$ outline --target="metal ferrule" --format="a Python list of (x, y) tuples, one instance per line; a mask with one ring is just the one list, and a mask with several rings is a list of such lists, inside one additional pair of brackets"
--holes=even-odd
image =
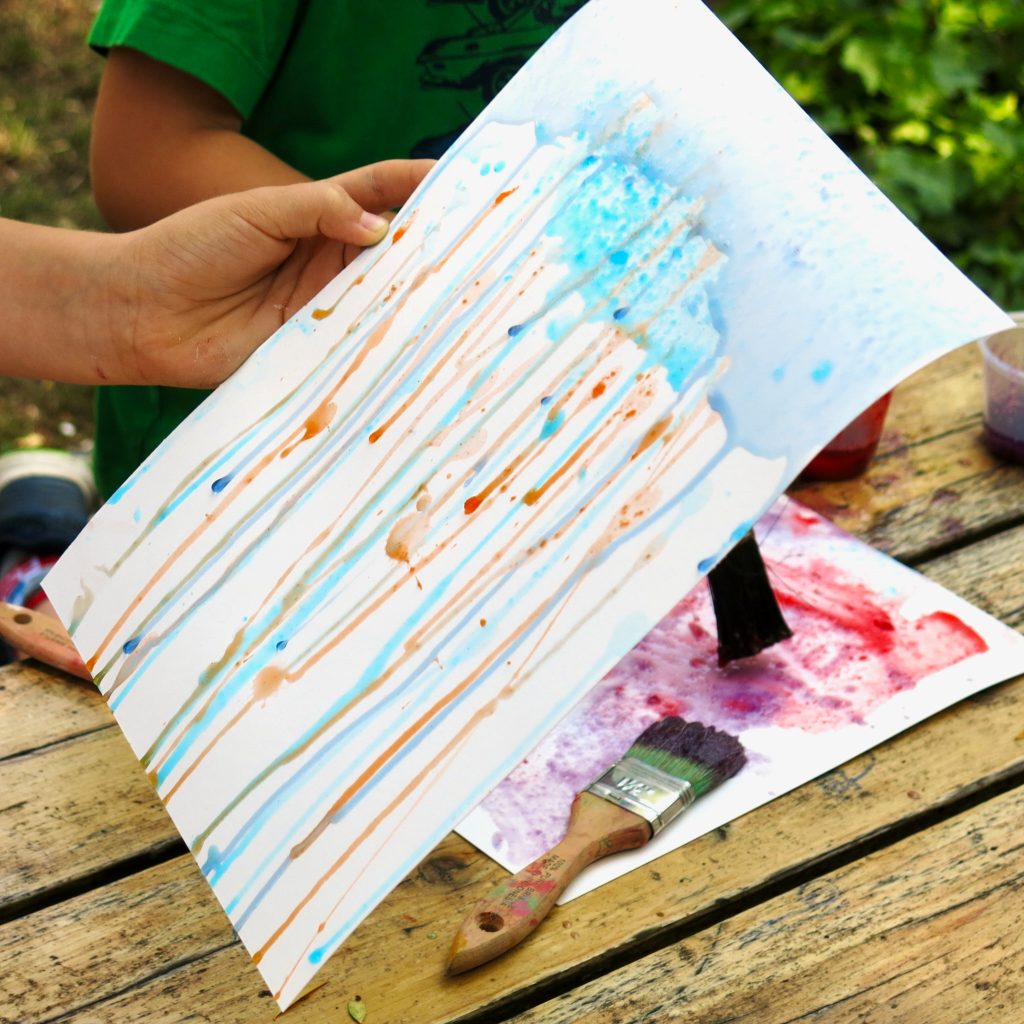
[(654, 836), (694, 802), (695, 795), (691, 784), (632, 757), (625, 757), (613, 765), (586, 790), (642, 817), (649, 822)]

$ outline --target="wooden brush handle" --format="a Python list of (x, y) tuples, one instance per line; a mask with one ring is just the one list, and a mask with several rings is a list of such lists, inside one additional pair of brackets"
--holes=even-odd
[(566, 835), (555, 847), (501, 883), (467, 916), (453, 942), (447, 969), (449, 974), (457, 974), (489, 961), (516, 945), (534, 930), (549, 912), (570, 881), (592, 862), (610, 854), (644, 845), (651, 836), (651, 826), (646, 820), (588, 792), (581, 792), (574, 800)]
[(25, 608), (0, 602), (0, 635), (13, 647), (24, 654), (90, 682), (92, 678), (60, 621), (56, 617), (29, 610)]

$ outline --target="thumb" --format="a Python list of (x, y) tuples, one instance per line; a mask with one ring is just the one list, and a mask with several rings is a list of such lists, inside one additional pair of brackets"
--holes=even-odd
[(260, 188), (245, 194), (245, 206), (241, 213), (252, 227), (283, 241), (320, 236), (359, 246), (373, 245), (384, 237), (388, 228), (388, 219), (366, 210), (336, 181), (326, 180), (291, 185)]

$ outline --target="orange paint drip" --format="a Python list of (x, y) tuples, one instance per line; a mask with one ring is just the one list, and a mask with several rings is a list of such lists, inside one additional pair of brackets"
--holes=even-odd
[(282, 683), (286, 681), (288, 675), (282, 668), (275, 666), (267, 666), (259, 672), (255, 678), (253, 686), (253, 695), (255, 700), (262, 701), (274, 696), (278, 691)]
[(496, 490), (500, 488), (504, 483), (511, 476), (526, 457), (526, 453), (521, 453), (492, 481), (481, 491), (464, 502), (464, 514), (471, 514), (476, 511), (485, 500)]
[(501, 192), (494, 201), (493, 205), (497, 206), (515, 192), (518, 188), (518, 186), (511, 189)]
[(394, 245), (403, 237), (407, 230), (407, 226), (403, 226), (396, 230), (392, 238), (391, 244)]
[(593, 387), (591, 394), (594, 399), (598, 398), (606, 391), (606, 385), (604, 381), (601, 381)]
[(672, 421), (672, 416), (665, 416), (650, 427), (639, 443), (631, 456), (631, 460), (635, 459), (659, 440), (664, 435), (671, 425)]
[(575, 449), (571, 456), (561, 464), (541, 486), (529, 490), (523, 498), (523, 503), (529, 506), (536, 504), (546, 492), (572, 468), (596, 439), (598, 435), (594, 434), (589, 437)]

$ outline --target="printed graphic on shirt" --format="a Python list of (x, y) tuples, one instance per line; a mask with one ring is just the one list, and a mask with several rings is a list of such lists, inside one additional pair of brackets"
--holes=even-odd
[[(469, 12), (476, 24), (464, 34), (434, 39), (425, 45), (417, 59), (420, 70), (420, 84), (427, 88), (453, 89), (475, 94), (467, 103), (473, 111), (480, 109), (493, 99), (527, 60), (565, 20), (583, 6), (584, 0), (427, 0), (429, 5), (458, 3)], [(472, 118), (468, 117), (464, 124), (443, 135), (421, 140), (412, 150), (412, 157), (439, 157), (461, 133)]]

